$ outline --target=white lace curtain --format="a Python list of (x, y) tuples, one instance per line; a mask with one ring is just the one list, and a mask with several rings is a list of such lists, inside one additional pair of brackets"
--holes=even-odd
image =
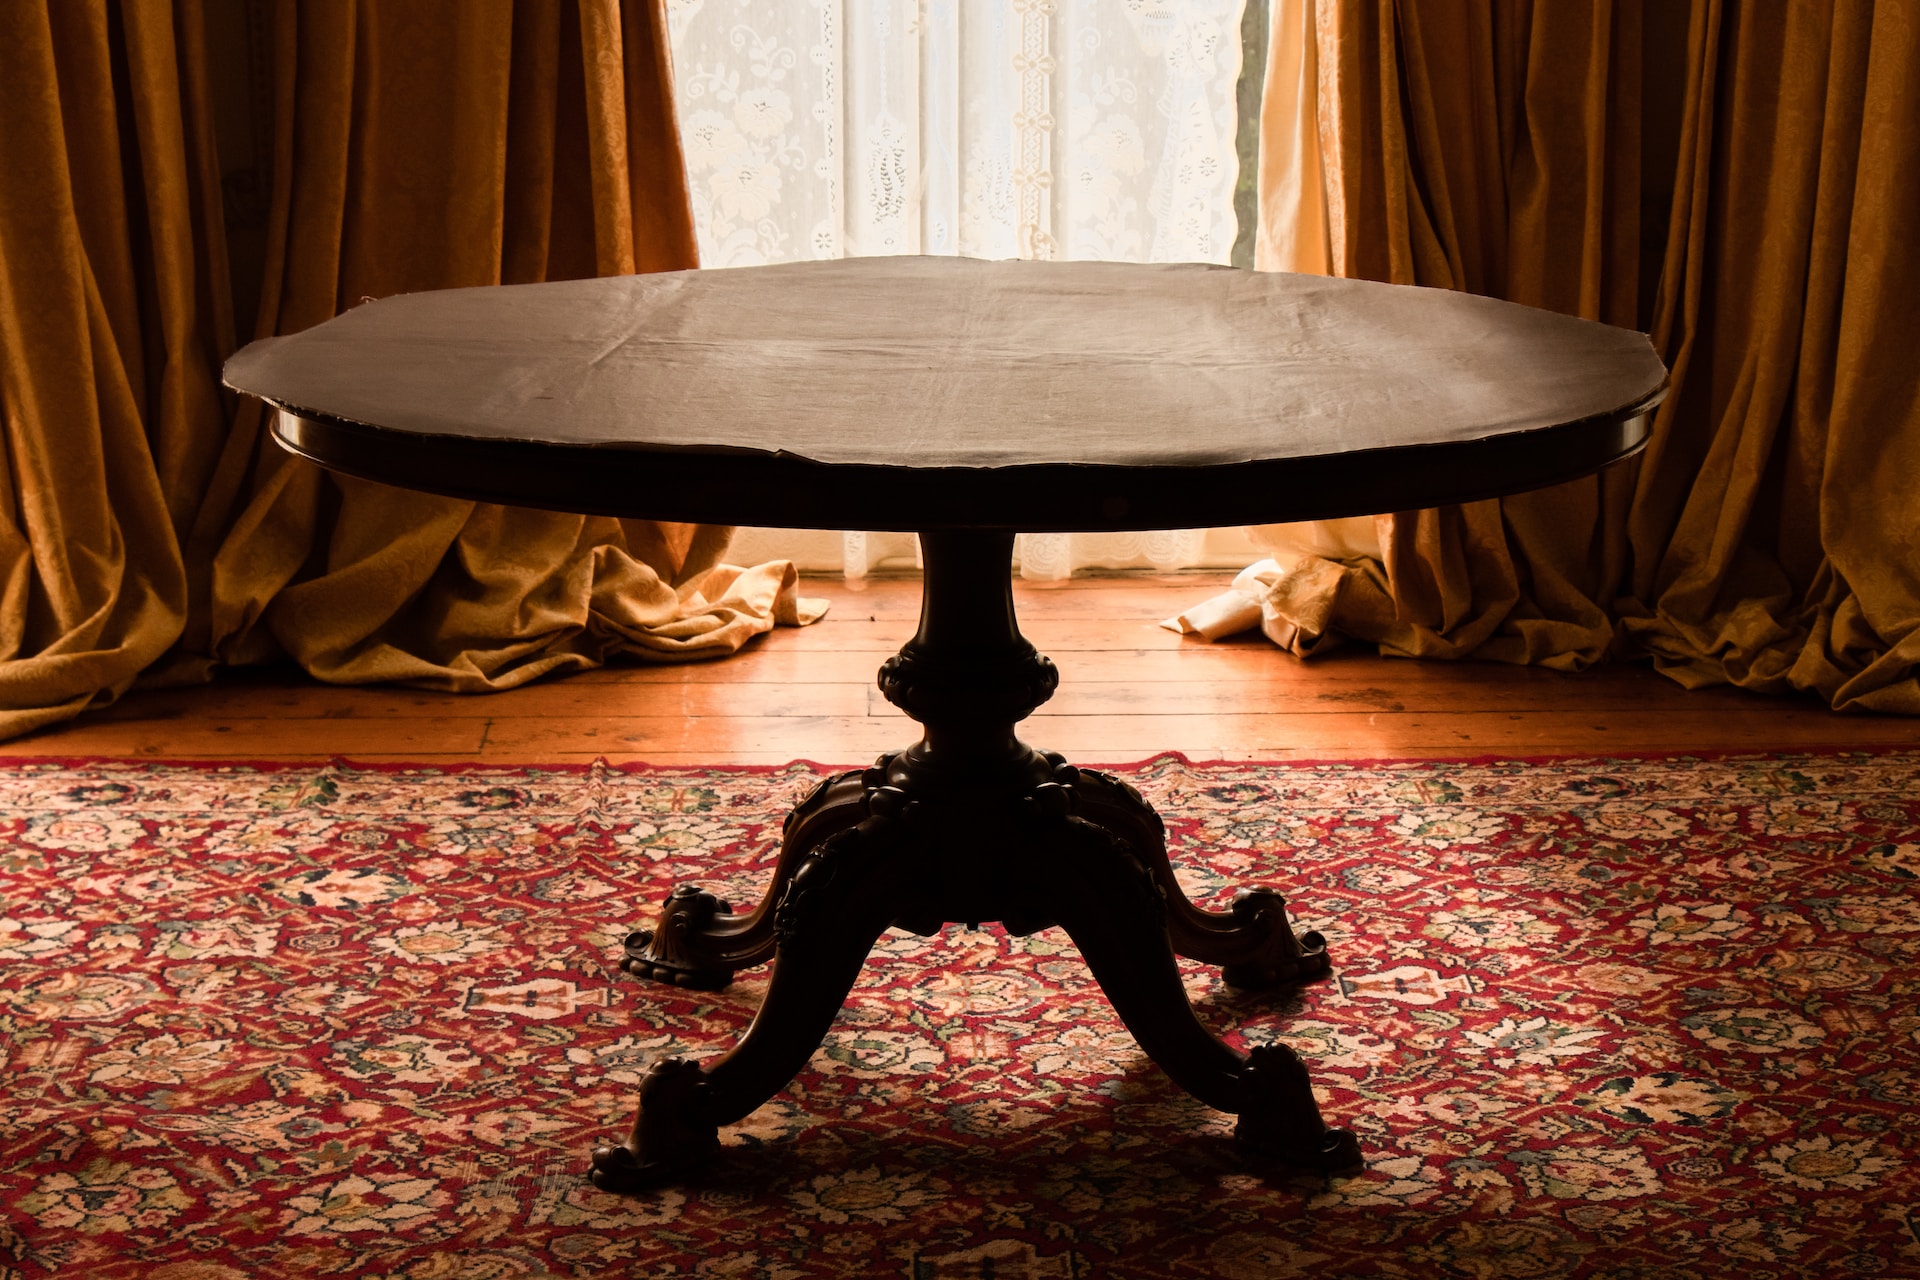
[[(1236, 86), (1240, 73), (1242, 0), (667, 0), (677, 94), (702, 265), (723, 266), (891, 253), (1227, 263), (1236, 237)], [(1195, 530), (1139, 534), (1022, 536), (1017, 552), (1023, 576), (1058, 579), (1085, 565), (1179, 568), (1214, 557), (1243, 561), (1244, 535)], [(829, 535), (754, 530), (741, 533), (754, 552), (818, 566), (831, 546), (849, 577), (863, 576), (883, 558), (914, 553), (910, 535), (853, 533)]]

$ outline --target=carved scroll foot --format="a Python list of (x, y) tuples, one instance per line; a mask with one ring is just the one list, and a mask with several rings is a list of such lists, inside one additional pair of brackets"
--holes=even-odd
[(699, 1064), (684, 1058), (668, 1058), (652, 1063), (640, 1084), (638, 1112), (627, 1140), (623, 1144), (593, 1149), (589, 1176), (595, 1187), (624, 1194), (642, 1191), (674, 1181), (711, 1155), (718, 1145), (717, 1126), (706, 1115), (707, 1085)]
[[(1254, 887), (1236, 895), (1230, 907), (1229, 917), (1239, 925), (1247, 941), (1244, 960), (1223, 964), (1222, 976), (1230, 986), (1251, 990), (1312, 980), (1327, 975), (1332, 968), (1323, 934), (1311, 930), (1296, 935), (1286, 912), (1284, 897), (1268, 887)], [(1198, 915), (1215, 915), (1188, 905), (1188, 909)]]
[(1242, 1102), (1234, 1137), (1249, 1152), (1303, 1169), (1329, 1174), (1357, 1169), (1364, 1163), (1355, 1134), (1346, 1129), (1326, 1126), (1314, 1098), (1307, 1068), (1294, 1050), (1277, 1042), (1254, 1047), (1240, 1073)]
[(731, 905), (696, 886), (677, 886), (669, 896), (654, 927), (630, 932), (624, 940), (621, 967), (634, 976), (693, 989), (714, 990), (730, 984), (735, 969), (702, 958), (703, 951), (710, 957), (714, 948), (701, 945), (717, 917), (731, 916)]
[(619, 1192), (641, 1191), (676, 1179), (717, 1148), (716, 1127), (739, 1121), (788, 1084), (823, 1040), (875, 941), (898, 916), (925, 917), (928, 913), (922, 864), (905, 854), (915, 826), (898, 791), (879, 787), (863, 804), (872, 810), (859, 824), (820, 840), (791, 875), (770, 927), (778, 948), (766, 994), (752, 1024), (731, 1051), (702, 1065), (675, 1057), (652, 1064), (641, 1081), (638, 1113), (626, 1142), (594, 1150), (590, 1176), (596, 1187)]
[(1073, 791), (1073, 813), (1124, 839), (1150, 871), (1168, 900), (1167, 929), (1176, 954), (1221, 967), (1227, 984), (1249, 990), (1313, 980), (1331, 972), (1324, 936), (1315, 931), (1295, 934), (1281, 895), (1268, 888), (1252, 888), (1238, 895), (1227, 913), (1211, 911), (1195, 906), (1179, 885), (1166, 850), (1163, 822), (1134, 787), (1123, 780), (1094, 770), (1078, 769), (1049, 752), (1048, 759), (1056, 761), (1055, 776)]
[(1186, 996), (1167, 929), (1173, 914), (1162, 885), (1125, 839), (1077, 817), (1060, 823), (1046, 891), (1055, 901), (1066, 899), (1059, 918), (1117, 1011), (1144, 1051), (1181, 1087), (1207, 1105), (1239, 1115), (1236, 1137), (1244, 1147), (1267, 1158), (1327, 1174), (1360, 1165), (1359, 1146), (1350, 1131), (1329, 1128), (1322, 1120), (1303, 1061), (1283, 1044), (1264, 1044), (1245, 1057), (1216, 1038), (1195, 1016)]
[[(683, 885), (672, 890), (653, 926), (627, 934), (619, 967), (636, 976), (690, 989), (713, 990), (727, 986), (737, 970), (766, 963), (775, 953), (775, 913), (797, 871), (809, 853), (824, 840), (862, 820), (866, 807), (864, 774), (855, 770), (824, 780), (786, 817), (781, 852), (768, 890), (754, 911), (736, 915), (726, 901), (696, 886)], [(893, 758), (884, 756), (880, 768)]]

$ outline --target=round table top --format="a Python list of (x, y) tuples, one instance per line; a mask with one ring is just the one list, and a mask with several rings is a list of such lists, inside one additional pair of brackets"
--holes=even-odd
[(1188, 264), (993, 262), (947, 257), (884, 257), (441, 291), (371, 301), (309, 331), (253, 343), (226, 364), (227, 384), (275, 404), (279, 442), (331, 468), (404, 486), (520, 505), (666, 519), (815, 528), (1116, 530), (1258, 523), (1397, 510), (1495, 495), (1580, 476), (1641, 448), (1667, 373), (1643, 334), (1455, 291)]

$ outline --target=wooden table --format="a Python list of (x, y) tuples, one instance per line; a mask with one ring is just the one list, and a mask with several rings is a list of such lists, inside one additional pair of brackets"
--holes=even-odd
[(1584, 475), (1641, 449), (1667, 376), (1643, 335), (1496, 301), (1443, 291), (1209, 267), (882, 258), (438, 292), (372, 302), (302, 334), (255, 343), (228, 362), (227, 382), (277, 405), (276, 438), (330, 469), (427, 491), (553, 509), (715, 523), (908, 530), (920, 535), (926, 574), (919, 631), (878, 672), (881, 692), (922, 726), (921, 741), (824, 782), (787, 817), (778, 865), (762, 902), (743, 913), (692, 885), (675, 889), (653, 925), (629, 937), (622, 966), (640, 976), (696, 988), (723, 986), (739, 968), (774, 962), (764, 1005), (738, 1045), (709, 1063), (673, 1057), (650, 1064), (627, 1140), (592, 1153), (594, 1182), (625, 1191), (673, 1178), (717, 1147), (717, 1127), (742, 1119), (792, 1080), (824, 1038), (876, 939), (890, 926), (930, 935), (952, 922), (1001, 921), (1013, 933), (1063, 927), (1144, 1051), (1197, 1099), (1236, 1116), (1242, 1146), (1291, 1165), (1334, 1172), (1361, 1160), (1351, 1132), (1324, 1124), (1301, 1058), (1277, 1042), (1241, 1055), (1200, 1025), (1183, 991), (1176, 955), (1215, 965), (1242, 988), (1301, 983), (1330, 969), (1323, 938), (1293, 930), (1278, 892), (1250, 887), (1224, 913), (1197, 908), (1175, 881), (1158, 816), (1128, 784), (1019, 741), (1014, 727), (1054, 693), (1057, 670), (1019, 634), (1008, 571), (1015, 532), (1199, 527), (1340, 516), (1493, 496)]

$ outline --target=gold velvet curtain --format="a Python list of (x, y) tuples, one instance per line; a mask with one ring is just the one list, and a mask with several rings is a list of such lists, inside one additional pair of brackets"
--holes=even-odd
[[(1381, 559), (1308, 560), (1266, 583), (1268, 631), (1304, 653), (1335, 631), (1378, 643), (1386, 652), (1584, 667), (1618, 645), (1690, 685), (1731, 682), (1762, 691), (1811, 690), (1838, 706), (1920, 713), (1920, 383), (1915, 382), (1920, 256), (1909, 229), (1920, 224), (1920, 51), (1907, 7), (1852, 0), (1806, 5), (1707, 0), (1657, 13), (1634, 0), (1278, 0), (1263, 138), (1261, 265), (1463, 289), (1651, 331), (1674, 376), (1645, 458), (1592, 479), (1505, 499), (1378, 518)], [(1672, 180), (1670, 231), (1657, 261), (1662, 199), (1643, 228), (1642, 175), (1661, 198)], [(1642, 79), (1670, 49), (1675, 79)]]
[[(236, 345), (201, 0), (63, 0), (0, 5), (0, 174), (0, 405), (7, 441), (0, 486), (0, 737), (24, 732), (122, 692), (136, 679), (203, 679), (218, 665), (290, 656), (322, 680), (397, 680), (466, 691), (500, 688), (623, 653), (653, 658), (710, 657), (799, 612), (789, 567), (713, 572), (728, 530), (565, 515), (440, 499), (329, 476), (266, 442), (260, 408), (219, 390), (218, 367)], [(366, 298), (417, 290), (694, 266), (695, 250), (671, 97), (662, 0), (281, 0), (272, 10), (274, 164), (258, 335), (298, 331)]]

